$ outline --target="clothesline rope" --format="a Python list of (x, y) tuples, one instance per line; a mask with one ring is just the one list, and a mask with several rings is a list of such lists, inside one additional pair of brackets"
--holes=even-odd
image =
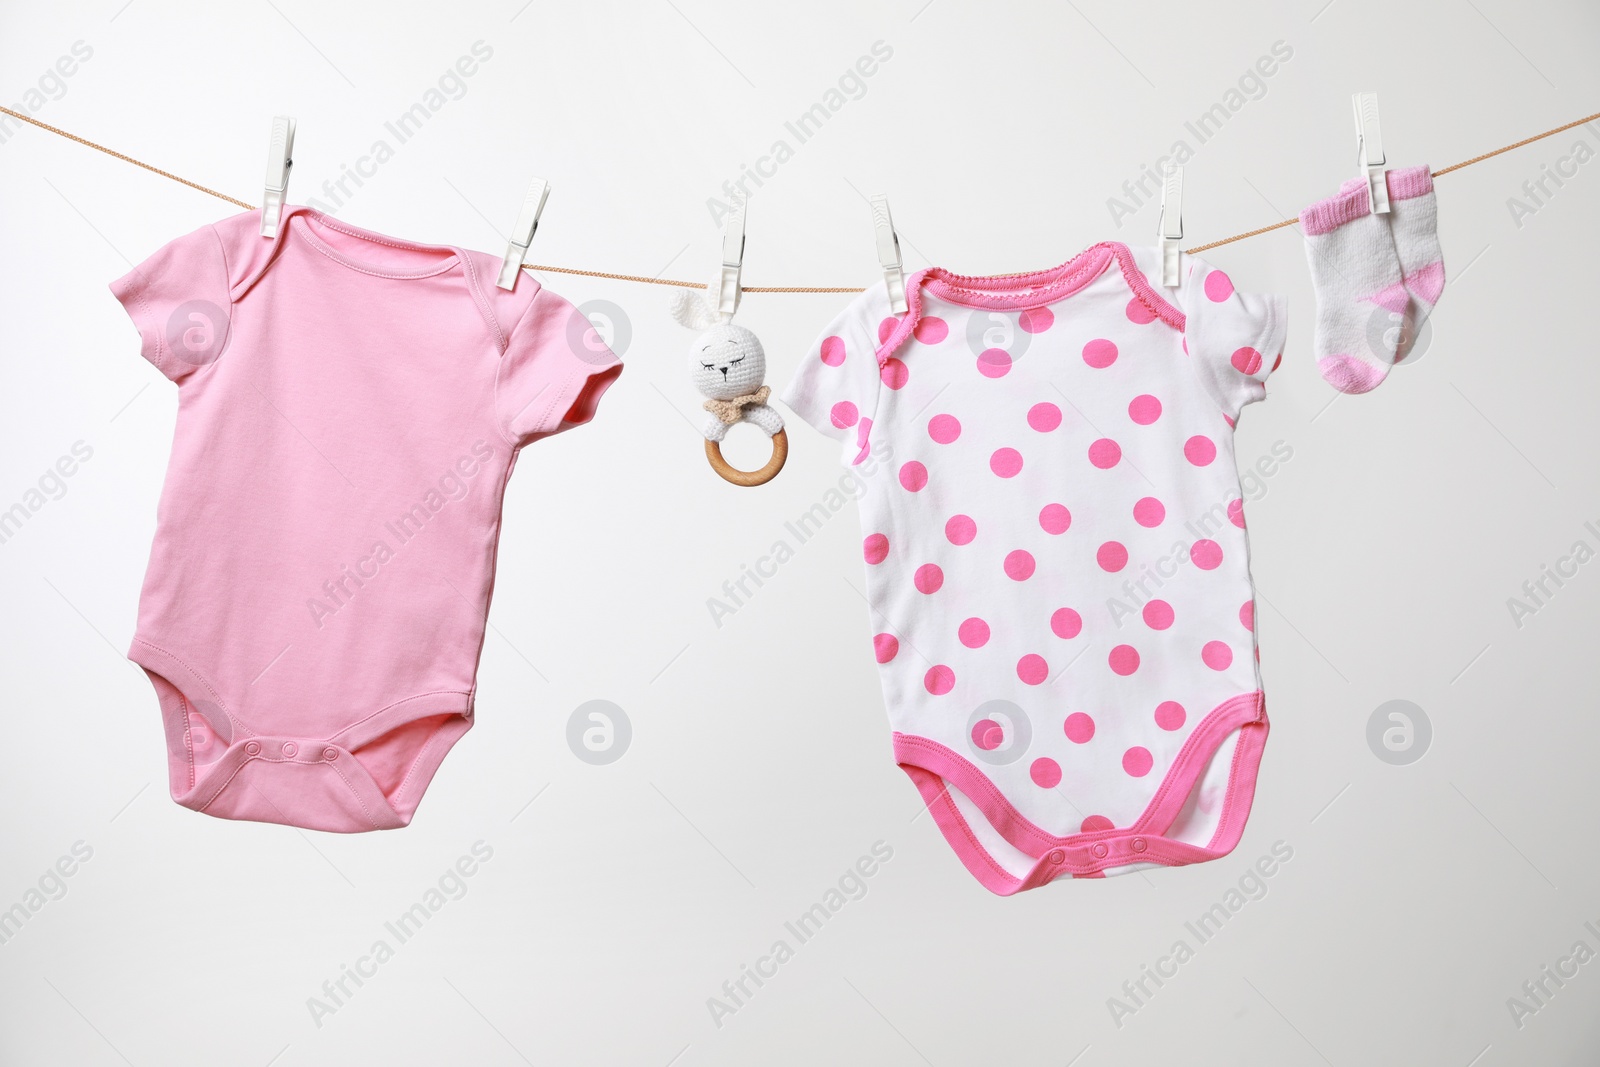
[[(0, 105), (0, 113), (154, 173), (247, 210), (254, 210), (256, 206), (148, 164), (84, 138)], [(706, 287), (701, 282), (598, 271), (538, 264), (522, 263), (523, 269), (595, 278), (700, 289)], [(1502, 154), (1599, 119), (1598, 112), (1432, 172), (1437, 178)], [(741, 286), (742, 291), (748, 293), (854, 293), (864, 291), (861, 287), (767, 286)], [(1294, 225), (1299, 219), (1292, 218), (1185, 250), (1190, 255)]]

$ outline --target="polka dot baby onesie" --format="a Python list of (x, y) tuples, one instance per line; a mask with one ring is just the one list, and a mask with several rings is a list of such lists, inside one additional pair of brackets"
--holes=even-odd
[(973, 278), (931, 268), (907, 279), (908, 314), (894, 316), (883, 286), (872, 287), (838, 317), (806, 357), (782, 399), (806, 420), (842, 442), (842, 462), (866, 474), (860, 503), (874, 645), (900, 765), (913, 779), (944, 835), (973, 875), (995, 893), (1011, 894), (1064, 876), (1087, 877), (1217, 858), (1235, 847), (1248, 813), (1267, 727), (1255, 653), (1253, 597), (1232, 433), (1240, 409), (1264, 396), (1264, 380), (1280, 359), (1286, 323), (1280, 298), (1237, 293), (1227, 274), (1185, 256), (1181, 287), (1159, 288), (1156, 253), (1109, 242), (1096, 245), (1060, 267), (1024, 276)]

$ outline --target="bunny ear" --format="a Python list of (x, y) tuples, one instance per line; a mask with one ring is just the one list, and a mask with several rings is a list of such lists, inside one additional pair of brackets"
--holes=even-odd
[(708, 329), (719, 321), (719, 317), (709, 305), (702, 290), (694, 289), (681, 289), (673, 296), (671, 304), (671, 313), (674, 319), (686, 328), (702, 331)]
[(692, 319), (694, 315), (693, 305), (697, 299), (691, 290), (681, 289), (673, 294), (669, 305), (669, 309), (673, 319), (683, 326), (691, 329), (695, 328)]

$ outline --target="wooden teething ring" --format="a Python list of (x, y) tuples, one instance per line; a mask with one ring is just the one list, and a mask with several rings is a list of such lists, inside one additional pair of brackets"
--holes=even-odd
[(767, 463), (757, 471), (743, 471), (733, 467), (722, 456), (719, 442), (707, 439), (705, 443), (706, 456), (713, 470), (726, 481), (742, 487), (755, 487), (766, 483), (776, 476), (784, 466), (788, 452), (788, 444), (785, 430), (780, 429), (771, 437), (772, 453)]

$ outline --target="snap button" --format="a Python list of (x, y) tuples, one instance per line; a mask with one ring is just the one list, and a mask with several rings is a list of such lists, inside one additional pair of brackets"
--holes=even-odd
[(1107, 855), (1108, 851), (1106, 844), (1102, 842), (1094, 844), (1091, 851), (1096, 858), (1103, 858)]
[(298, 748), (295, 742), (291, 741), (283, 742), (282, 748), (283, 754), (288, 757), (292, 757), (297, 754)]
[(1131, 845), (1132, 849), (1137, 852), (1142, 852), (1146, 850), (1146, 842), (1144, 838), (1137, 837), (1132, 840)]
[(333, 761), (337, 759), (338, 751), (336, 748), (330, 746), (325, 748), (322, 753), (323, 758), (328, 761)]
[(1065, 859), (1065, 855), (1063, 851), (1059, 849), (1054, 849), (1049, 852), (1046, 858), (1052, 864), (1058, 865), (1063, 863)]
[(244, 750), (247, 755), (253, 757), (259, 755), (261, 751), (261, 747), (259, 743), (252, 741), (244, 745)]

